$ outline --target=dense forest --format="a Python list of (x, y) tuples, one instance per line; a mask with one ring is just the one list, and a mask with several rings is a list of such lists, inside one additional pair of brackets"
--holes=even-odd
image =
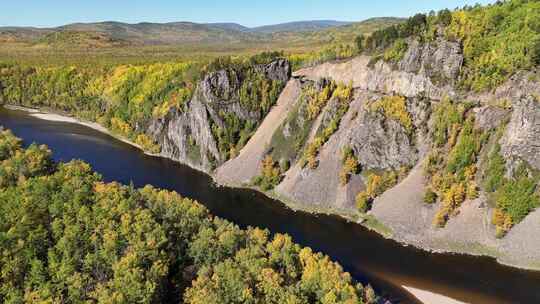
[(113, 183), (106, 184), (85, 162), (54, 163), (51, 159), (51, 152), (47, 147), (33, 144), (23, 149), (21, 140), (8, 131), (0, 131), (0, 269), (0, 299), (3, 303), (217, 303), (375, 303), (377, 298), (371, 288), (356, 283), (341, 267), (326, 256), (295, 244), (289, 235), (271, 235), (269, 231), (256, 228), (241, 229), (228, 221), (212, 216), (205, 207), (194, 201), (172, 192), (156, 189), (150, 186), (140, 189)]

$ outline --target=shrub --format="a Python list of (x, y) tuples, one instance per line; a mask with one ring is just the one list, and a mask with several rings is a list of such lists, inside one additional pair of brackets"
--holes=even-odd
[(525, 165), (520, 166), (512, 178), (506, 178), (505, 160), (500, 154), (500, 147), (497, 143), (488, 157), (487, 167), (484, 177), (484, 184), (487, 192), (494, 192), (494, 198), (496, 206), (493, 216), (493, 223), (497, 228), (497, 236), (502, 237), (510, 230), (513, 225), (520, 222), (531, 212), (540, 206), (540, 199), (537, 193), (537, 188), (538, 178), (529, 172)]
[(513, 222), (511, 216), (507, 214), (502, 210), (498, 208), (495, 208), (492, 215), (492, 222), (496, 227), (496, 237), (499, 238), (503, 238), (512, 227), (513, 226)]
[(448, 158), (447, 167), (447, 171), (453, 173), (460, 173), (467, 167), (476, 162), (476, 154), (478, 149), (477, 144), (478, 135), (474, 130), (474, 123), (472, 119), (468, 119), (464, 125), (462, 130), (460, 133), (459, 138), (456, 144), (450, 152)]
[(273, 159), (271, 155), (268, 155), (263, 159), (262, 164), (261, 175), (254, 178), (253, 184), (260, 187), (263, 191), (267, 191), (272, 189), (276, 187), (280, 183), (282, 178), (281, 173), (280, 167), (278, 165)]
[(433, 115), (433, 126), (432, 137), (435, 144), (439, 147), (446, 145), (449, 141), (449, 136), (452, 134), (457, 134), (464, 118), (465, 112), (467, 108), (462, 104), (456, 103), (446, 97), (435, 107), (435, 111)]
[(511, 217), (513, 223), (519, 223), (532, 211), (540, 205), (540, 201), (536, 191), (536, 181), (533, 179), (526, 176), (521, 176), (516, 179), (509, 181), (500, 187), (495, 194), (495, 198), (498, 209), (499, 208)]
[(342, 186), (346, 185), (349, 181), (351, 175), (356, 174), (360, 171), (360, 166), (357, 159), (354, 154), (353, 150), (349, 147), (345, 147), (343, 150), (342, 161), (342, 168), (340, 172), (340, 183)]
[(391, 62), (396, 63), (402, 60), (404, 57), (408, 49), (408, 44), (403, 39), (399, 39), (394, 42), (393, 46), (386, 50), (383, 57), (386, 62)]
[[(396, 185), (399, 181), (400, 175), (395, 171), (387, 171), (380, 175), (373, 173), (369, 174), (367, 181), (366, 190), (361, 192), (357, 196), (357, 206), (359, 203), (363, 207), (371, 207), (372, 202), (379, 196), (389, 189)], [(407, 169), (403, 169), (404, 171)]]
[(311, 120), (315, 119), (320, 113), (328, 101), (332, 96), (333, 92), (336, 88), (336, 84), (332, 81), (322, 80), (323, 83), (325, 83), (323, 87), (320, 92), (316, 90), (313, 86), (308, 86), (302, 90), (302, 98), (306, 99), (308, 104), (308, 118)]
[(423, 198), (424, 203), (428, 204), (432, 204), (436, 203), (437, 199), (438, 198), (436, 193), (430, 188), (428, 188), (425, 193), (424, 196), (424, 200)]
[(399, 96), (386, 96), (376, 101), (371, 104), (369, 109), (374, 112), (377, 111), (382, 112), (386, 117), (394, 120), (400, 123), (404, 127), (407, 132), (411, 133), (413, 130), (413, 124), (411, 116), (407, 109), (406, 105), (406, 101), (405, 97)]
[[(457, 215), (458, 209), (466, 199), (474, 199), (478, 197), (478, 191), (475, 179), (477, 172), (476, 163), (478, 155), (482, 146), (488, 138), (479, 131), (474, 129), (474, 116), (469, 116), (463, 126), (456, 123), (453, 124), (451, 138), (447, 144), (450, 149), (446, 161), (436, 154), (442, 152), (437, 148), (429, 155), (426, 167), (426, 172), (431, 175), (431, 185), (438, 195), (442, 200), (441, 208), (434, 219), (433, 222), (436, 227), (443, 227), (449, 217)], [(466, 106), (461, 109), (454, 104), (445, 101), (439, 107), (436, 114), (435, 121), (436, 126), (434, 134), (440, 134), (441, 138), (445, 138), (448, 133), (449, 121), (461, 120), (462, 114), (465, 110)], [(450, 109), (451, 115), (450, 120), (443, 118), (443, 114), (440, 109)], [(434, 145), (437, 146), (445, 143), (434, 141)]]
[(505, 162), (504, 158), (500, 154), (500, 146), (497, 142), (493, 149), (490, 153), (488, 157), (487, 166), (484, 177), (484, 186), (487, 192), (495, 192), (505, 181), (504, 175), (506, 170), (505, 167)]
[(285, 172), (289, 170), (290, 166), (290, 161), (286, 159), (281, 159), (279, 163), (279, 165), (281, 172)]
[[(310, 169), (316, 169), (318, 165), (317, 157), (320, 149), (338, 129), (342, 118), (349, 108), (349, 104), (352, 98), (353, 89), (351, 84), (347, 85), (341, 84), (336, 85), (332, 83), (330, 85), (326, 85), (322, 91), (318, 95), (312, 92), (308, 94), (312, 95), (308, 104), (308, 111), (310, 119), (313, 119), (317, 117), (328, 99), (330, 94), (332, 94), (332, 98), (336, 98), (339, 102), (337, 110), (334, 114), (327, 126), (323, 129), (322, 134), (318, 136), (310, 143), (309, 143), (304, 151), (300, 164), (303, 168), (307, 164)], [(314, 103), (313, 100), (320, 100)]]
[(435, 227), (442, 228), (445, 226), (447, 221), (448, 221), (448, 214), (447, 210), (443, 209), (440, 209), (436, 214), (433, 220), (433, 224)]
[(356, 197), (356, 206), (359, 212), (362, 213), (366, 213), (370, 209), (372, 201), (371, 197), (365, 192), (363, 191), (359, 193), (358, 193)]
[(135, 143), (140, 146), (145, 151), (155, 154), (160, 153), (161, 149), (160, 145), (154, 142), (151, 138), (144, 134), (138, 134), (135, 140)]
[(539, 37), (535, 39), (533, 43), (530, 51), (531, 53), (531, 59), (534, 65), (540, 65), (540, 37)]

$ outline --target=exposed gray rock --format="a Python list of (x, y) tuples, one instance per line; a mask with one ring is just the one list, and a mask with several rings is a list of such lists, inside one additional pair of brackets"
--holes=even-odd
[(513, 110), (511, 118), (504, 135), (500, 142), (502, 155), (506, 158), (509, 169), (515, 167), (516, 157), (525, 161), (535, 169), (540, 169), (540, 102), (530, 95), (529, 96), (513, 101)]
[(400, 123), (394, 120), (387, 118), (382, 113), (372, 112), (362, 108), (347, 135), (351, 147), (354, 151), (360, 163), (364, 169), (398, 169), (403, 166), (412, 166), (418, 161), (418, 152), (408, 133)]
[(203, 98), (209, 103), (217, 103), (224, 100), (232, 100), (236, 99), (240, 81), (238, 73), (232, 69), (227, 70), (222, 70), (215, 72), (210, 73), (204, 77), (202, 81), (198, 84), (200, 89), (199, 93), (201, 93)]
[(176, 109), (170, 111), (165, 118), (152, 121), (148, 130), (149, 134), (156, 138), (161, 147), (161, 155), (183, 163), (205, 172), (210, 172), (213, 168), (214, 159), (218, 163), (222, 161), (221, 157), (217, 148), (217, 144), (212, 134), (210, 127), (209, 118), (205, 106), (195, 97), (190, 103), (188, 110), (186, 112), (182, 112)]
[(496, 128), (500, 126), (508, 118), (510, 111), (506, 109), (500, 107), (487, 105), (474, 109), (476, 126), (484, 130), (491, 130)]
[(256, 68), (264, 73), (267, 78), (271, 80), (278, 80), (283, 82), (287, 82), (291, 76), (291, 69), (290, 64), (287, 60), (283, 59), (278, 59), (266, 65), (258, 65)]
[(540, 95), (540, 76), (538, 73), (522, 71), (514, 75), (507, 81), (501, 86), (496, 89), (491, 99), (496, 100), (504, 100), (512, 102), (517, 101), (524, 98), (531, 97), (535, 97), (537, 100)]
[(300, 70), (295, 73), (296, 76), (303, 76), (312, 80), (323, 78), (330, 78), (336, 81), (346, 83), (352, 82), (355, 88), (386, 94), (397, 94), (411, 98), (424, 97), (431, 100), (440, 100), (445, 96), (454, 97), (458, 95), (454, 85), (458, 78), (459, 73), (463, 64), (463, 57), (459, 43), (439, 39), (432, 43), (423, 45), (415, 41), (409, 42), (410, 46), (403, 59), (397, 64), (387, 63), (380, 59), (374, 66), (370, 64), (371, 58), (366, 56), (360, 56), (349, 61), (336, 63), (326, 63), (321, 65)]
[[(339, 173), (342, 167), (342, 150), (349, 142), (350, 131), (354, 129), (355, 120), (367, 95), (360, 92), (351, 103), (349, 110), (343, 117), (339, 128), (321, 148), (318, 156), (319, 164), (315, 170), (307, 167), (302, 168), (298, 163), (294, 164), (286, 174), (283, 181), (274, 191), (287, 202), (291, 202), (311, 210), (325, 210), (348, 213), (355, 210), (354, 203), (355, 197), (358, 192), (364, 189), (364, 184), (361, 175), (353, 175), (347, 185), (340, 185)], [(333, 109), (331, 100), (314, 123), (308, 141), (314, 140), (316, 132), (322, 125), (323, 117)]]
[(261, 162), (267, 154), (267, 147), (270, 143), (275, 132), (279, 132), (279, 127), (287, 119), (288, 115), (293, 109), (299, 101), (301, 93), (301, 87), (299, 81), (295, 79), (291, 79), (286, 86), (279, 98), (276, 105), (266, 117), (260, 126), (237, 157), (226, 162), (215, 171), (215, 178), (219, 184), (236, 185), (242, 185), (250, 182), (252, 178), (260, 174), (261, 170)]
[[(183, 110), (173, 109), (163, 118), (152, 120), (147, 129), (147, 133), (159, 143), (162, 149), (161, 155), (183, 163), (200, 170), (209, 173), (217, 166), (226, 161), (220, 153), (217, 142), (212, 133), (212, 125), (216, 125), (221, 128), (228, 128), (220, 113), (232, 114), (245, 121), (249, 120), (257, 123), (262, 119), (260, 111), (253, 111), (242, 105), (239, 101), (239, 90), (243, 81), (241, 72), (234, 69), (228, 69), (209, 73), (199, 82), (192, 98), (187, 104)], [(255, 66), (256, 70), (273, 80), (281, 80), (286, 81), (290, 75), (290, 66), (287, 60), (279, 59), (269, 64)]]
[(398, 64), (399, 70), (422, 75), (429, 77), (433, 80), (440, 81), (446, 81), (453, 84), (458, 80), (463, 62), (463, 57), (460, 44), (456, 42), (451, 42), (440, 38), (431, 43), (427, 43), (423, 44), (416, 40), (408, 41), (409, 48), (404, 57)]
[(407, 109), (411, 116), (415, 128), (426, 133), (427, 129), (427, 124), (431, 114), (432, 110), (432, 106), (430, 101), (426, 99), (422, 98), (409, 98), (406, 103)]

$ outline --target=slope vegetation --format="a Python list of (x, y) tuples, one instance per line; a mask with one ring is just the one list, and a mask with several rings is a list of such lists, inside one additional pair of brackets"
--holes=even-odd
[[(540, 87), (535, 68), (537, 34), (533, 26), (540, 18), (540, 5), (534, 1), (508, 1), (495, 5), (440, 12), (429, 16), (417, 15), (406, 22), (357, 39), (358, 46), (367, 55), (340, 62), (326, 63), (297, 71), (294, 76), (304, 82), (300, 101), (278, 128), (272, 127), (274, 133), (266, 144), (266, 158), (260, 156), (261, 164), (244, 163), (245, 168), (258, 166), (260, 172), (252, 176), (255, 186), (262, 178), (265, 190), (270, 189), (283, 200), (303, 209), (339, 213), (358, 216), (369, 225), (401, 241), (429, 249), (492, 255), (505, 262), (526, 267), (539, 268), (538, 242), (530, 232), (538, 230), (539, 226), (534, 220), (540, 211), (539, 182)], [(332, 96), (332, 82), (352, 85), (354, 92), (344, 115), (340, 113)], [(498, 47), (502, 40), (497, 31), (508, 32), (516, 52), (508, 53)], [(526, 22), (516, 16), (526, 12), (530, 15)], [(492, 28), (478, 21), (496, 20)], [(484, 53), (482, 46), (498, 50)], [(469, 26), (474, 27), (472, 31), (463, 30)], [(282, 147), (295, 147), (292, 151)]]

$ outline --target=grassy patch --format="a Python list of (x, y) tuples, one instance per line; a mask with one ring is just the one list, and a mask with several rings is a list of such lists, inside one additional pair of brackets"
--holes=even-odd
[[(302, 149), (306, 142), (313, 124), (312, 120), (307, 119), (307, 107), (305, 101), (299, 101), (297, 104), (289, 114), (284, 122), (273, 135), (270, 144), (270, 148), (272, 157), (277, 160), (287, 160), (291, 163), (295, 162), (298, 154)], [(285, 136), (286, 132), (289, 136)], [(288, 130), (285, 132), (285, 127)]]
[(361, 224), (368, 228), (373, 230), (387, 238), (391, 238), (393, 234), (393, 230), (385, 225), (373, 216), (371, 215), (363, 215), (362, 214), (361, 219), (365, 221)]

